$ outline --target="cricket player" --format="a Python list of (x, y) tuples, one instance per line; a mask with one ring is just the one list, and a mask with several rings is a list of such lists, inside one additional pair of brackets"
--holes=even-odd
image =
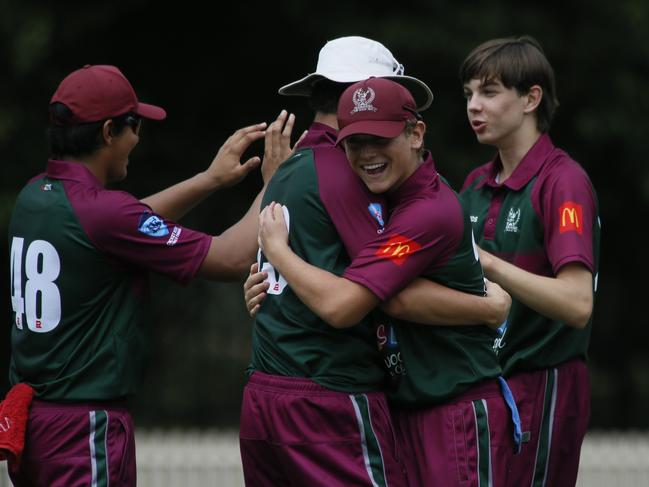
[[(261, 163), (257, 156), (241, 164), (240, 158), (251, 142), (264, 137), (266, 124), (257, 124), (238, 130), (224, 144), (206, 171), (141, 201), (126, 192), (107, 189), (107, 185), (126, 178), (130, 153), (138, 144), (142, 119), (161, 120), (167, 115), (162, 108), (140, 102), (127, 78), (116, 66), (88, 65), (67, 75), (51, 98), (49, 138), (51, 155), (44, 172), (30, 180), (18, 196), (9, 227), (12, 313), (10, 383), (23, 383), (35, 389), (35, 398), (30, 408), (21, 465), (10, 465), (12, 482), (17, 486), (136, 486), (136, 473), (133, 422), (125, 401), (138, 390), (152, 332), (149, 316), (148, 271), (155, 271), (184, 284), (199, 275), (211, 279), (232, 279), (244, 275), (255, 255), (260, 192), (243, 219), (219, 236), (210, 236), (179, 224), (174, 221), (214, 190), (236, 183)], [(262, 172), (267, 182), (277, 166), (265, 160)], [(280, 123), (286, 121), (286, 112), (281, 112)]]
[(513, 459), (508, 485), (568, 487), (576, 484), (581, 445), (586, 432), (590, 411), (590, 389), (586, 358), (592, 323), (593, 300), (598, 278), (600, 226), (596, 193), (584, 169), (565, 152), (554, 145), (548, 133), (557, 104), (553, 70), (537, 41), (527, 37), (490, 40), (476, 47), (467, 57), (460, 68), (469, 122), (479, 142), (494, 147), (497, 151), (492, 160), (474, 170), (466, 179), (461, 195), (462, 203), (471, 216), (485, 274), (512, 294), (513, 302), (508, 319), (494, 346), (519, 406), (525, 438), (521, 454)]

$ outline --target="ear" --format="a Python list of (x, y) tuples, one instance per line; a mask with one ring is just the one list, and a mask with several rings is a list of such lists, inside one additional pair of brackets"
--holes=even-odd
[(424, 137), (426, 130), (426, 126), (424, 122), (420, 120), (418, 120), (412, 130), (411, 135), (410, 133), (411, 148), (415, 150), (419, 150), (423, 145), (424, 141)]
[(114, 138), (113, 130), (114, 126), (112, 119), (110, 119), (105, 121), (102, 127), (102, 136), (105, 144), (110, 146)]
[(526, 104), (524, 109), (524, 113), (531, 113), (535, 111), (539, 105), (542, 99), (543, 93), (543, 89), (538, 85), (532, 85), (525, 96), (526, 98)]

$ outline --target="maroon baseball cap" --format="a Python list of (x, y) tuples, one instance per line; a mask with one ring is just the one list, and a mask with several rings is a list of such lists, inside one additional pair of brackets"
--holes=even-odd
[(157, 106), (139, 102), (134, 90), (127, 79), (117, 67), (108, 65), (85, 65), (84, 67), (71, 73), (63, 80), (50, 100), (50, 104), (58, 102), (67, 106), (72, 112), (76, 122), (83, 123), (100, 121), (132, 112), (149, 119), (162, 120), (167, 116), (165, 110)]
[(337, 144), (348, 136), (356, 134), (366, 134), (386, 138), (395, 138), (404, 130), (407, 120), (419, 117), (416, 108), (416, 104), (410, 92), (402, 85), (389, 79), (373, 77), (356, 83), (346, 89), (340, 97), (337, 114), (339, 129)]

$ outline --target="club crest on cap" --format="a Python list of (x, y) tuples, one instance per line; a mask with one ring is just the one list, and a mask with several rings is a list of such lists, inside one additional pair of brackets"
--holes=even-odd
[(374, 91), (371, 87), (367, 87), (367, 89), (359, 88), (353, 93), (352, 100), (354, 104), (354, 108), (350, 113), (352, 114), (365, 111), (371, 111), (376, 112), (377, 108), (372, 105), (372, 101), (374, 100), (376, 95)]

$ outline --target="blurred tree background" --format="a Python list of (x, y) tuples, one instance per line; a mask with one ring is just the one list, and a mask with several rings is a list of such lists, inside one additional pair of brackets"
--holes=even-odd
[[(48, 153), (45, 138), (48, 100), (63, 76), (85, 64), (117, 64), (132, 82), (140, 99), (166, 107), (168, 120), (144, 123), (140, 145), (132, 155), (128, 180), (119, 186), (141, 198), (204, 169), (227, 136), (238, 127), (274, 118), (283, 107), (298, 115), (296, 134), (308, 126), (311, 116), (303, 100), (277, 96), (278, 87), (314, 71), (319, 49), (326, 41), (344, 35), (363, 35), (383, 42), (406, 67), (406, 73), (427, 81), (436, 96), (432, 107), (424, 114), (428, 125), (427, 146), (433, 150), (440, 171), (458, 188), (471, 168), (491, 157), (493, 151), (478, 144), (468, 125), (457, 70), (468, 51), (488, 38), (530, 34), (539, 39), (556, 71), (560, 106), (550, 135), (587, 169), (599, 194), (603, 229), (600, 281), (591, 346), (591, 374), (593, 389), (592, 428), (649, 428), (649, 365), (645, 276), (649, 276), (643, 222), (649, 220), (649, 166), (646, 161), (649, 120), (649, 4), (644, 0), (569, 0), (528, 4), (512, 0), (485, 2), (437, 0), (402, 2), (332, 2), (322, 4), (293, 0), (278, 2), (225, 2), (209, 9), (203, 2), (185, 1), (170, 6), (151, 0), (119, 2), (0, 0), (0, 227), (4, 236), (15, 197), (25, 182), (44, 168)], [(197, 281), (185, 287), (154, 276), (155, 337), (151, 367), (133, 409), (139, 426), (236, 427), (245, 368), (249, 357), (251, 321), (245, 311), (240, 283), (221, 284)], [(221, 232), (241, 216), (261, 187), (261, 177), (255, 173), (237, 187), (215, 194), (184, 219), (183, 224), (213, 233)], [(9, 319), (1, 334), (0, 394), (7, 390)], [(2, 316), (9, 316), (8, 264), (1, 280)], [(7, 238), (1, 240), (0, 253), (8, 262)], [(261, 142), (250, 149), (250, 155), (263, 153)]]

